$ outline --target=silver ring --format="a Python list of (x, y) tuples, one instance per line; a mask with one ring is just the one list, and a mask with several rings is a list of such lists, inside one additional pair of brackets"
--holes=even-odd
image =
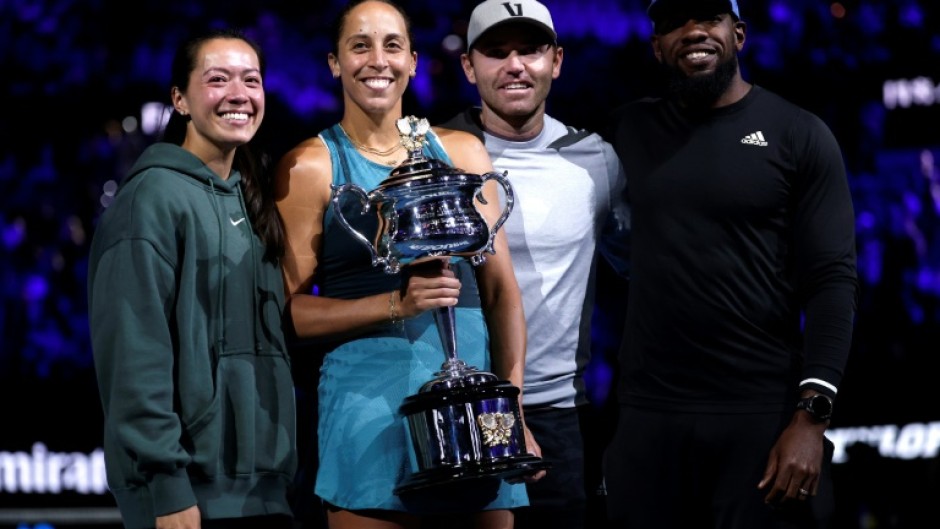
[(809, 491), (803, 488), (800, 488), (799, 490), (799, 494), (802, 496), (806, 496), (809, 495)]

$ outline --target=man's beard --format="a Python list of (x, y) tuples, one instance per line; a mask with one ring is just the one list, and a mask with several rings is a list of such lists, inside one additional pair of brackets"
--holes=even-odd
[(732, 55), (728, 60), (719, 62), (714, 72), (710, 74), (688, 76), (680, 68), (661, 62), (661, 69), (665, 71), (667, 78), (667, 91), (669, 95), (676, 97), (689, 108), (710, 108), (728, 88), (733, 80), (738, 68), (737, 55)]

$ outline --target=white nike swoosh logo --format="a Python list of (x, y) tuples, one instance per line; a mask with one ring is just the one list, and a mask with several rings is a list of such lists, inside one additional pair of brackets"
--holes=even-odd
[(237, 220), (237, 221), (233, 219), (230, 219), (230, 221), (233, 226), (237, 226), (244, 221), (245, 221), (245, 218), (244, 217)]

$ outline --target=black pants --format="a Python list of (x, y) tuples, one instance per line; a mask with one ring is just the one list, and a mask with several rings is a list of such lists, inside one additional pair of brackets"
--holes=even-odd
[(827, 440), (817, 496), (801, 501), (790, 501), (775, 505), (765, 504), (766, 491), (756, 488), (764, 472), (770, 450), (790, 418), (790, 413), (750, 414), (705, 414), (671, 413), (622, 406), (619, 416), (618, 428), (605, 454), (605, 471), (611, 527), (627, 529), (711, 529), (814, 529), (825, 527), (834, 510), (830, 462), (832, 444)]
[(553, 465), (540, 481), (526, 485), (530, 506), (515, 510), (515, 529), (581, 529), (585, 528), (587, 499), (585, 473), (585, 461), (584, 444), (578, 408), (525, 408), (525, 422), (533, 434), (542, 451), (542, 458)]

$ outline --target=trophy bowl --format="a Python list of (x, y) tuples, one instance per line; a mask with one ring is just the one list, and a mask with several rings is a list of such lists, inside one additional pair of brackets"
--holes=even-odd
[[(370, 252), (373, 266), (383, 266), (386, 273), (398, 273), (402, 267), (445, 256), (452, 261), (465, 259), (475, 266), (484, 264), (486, 253), (493, 254), (495, 235), (512, 210), (514, 198), (511, 186), (504, 174), (493, 172), (479, 175), (458, 170), (439, 160), (424, 157), (422, 150), (429, 127), (428, 122), (411, 116), (398, 121), (398, 128), (410, 156), (373, 190), (368, 192), (352, 183), (334, 186), (332, 199), (338, 223)], [(550, 466), (540, 458), (527, 453), (518, 400), (520, 389), (492, 374), (467, 365), (457, 357), (454, 307), (434, 310), (435, 322), (441, 337), (445, 358), (440, 370), (413, 395), (405, 398), (399, 410), (409, 426), (413, 473), (394, 490), (396, 494), (445, 483), (478, 478), (513, 478)], [(474, 204), (474, 199), (486, 204), (482, 192), (483, 184), (494, 179), (504, 190), (505, 204), (498, 218), (489, 226)], [(343, 214), (341, 198), (349, 193), (357, 197), (362, 205), (361, 215), (375, 215), (376, 233), (362, 234), (352, 227)]]
[[(373, 266), (383, 265), (388, 273), (397, 273), (402, 265), (416, 263), (442, 256), (468, 259), (476, 266), (486, 261), (484, 252), (493, 253), (493, 243), (496, 233), (511, 212), (513, 201), (512, 190), (504, 174), (492, 172), (481, 175), (459, 171), (438, 159), (419, 158), (410, 158), (394, 169), (389, 176), (375, 189), (368, 193), (356, 184), (345, 184), (335, 187), (333, 199), (339, 223), (370, 251)], [(357, 194), (363, 206), (362, 213), (376, 215), (378, 228), (371, 240), (351, 227), (338, 205), (341, 197), (348, 193)], [(474, 198), (486, 204), (482, 194), (483, 183), (494, 179), (502, 185), (506, 193), (506, 206), (492, 227), (488, 226), (473, 203)]]

